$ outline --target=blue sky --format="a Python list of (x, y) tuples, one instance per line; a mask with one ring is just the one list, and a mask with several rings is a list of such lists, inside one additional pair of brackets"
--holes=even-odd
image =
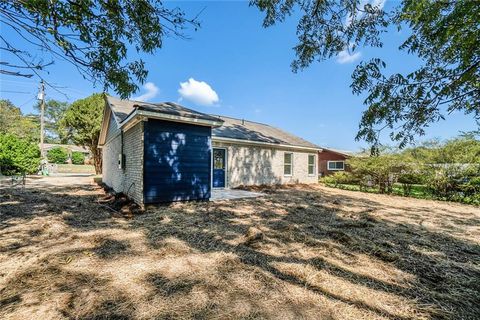
[[(408, 33), (406, 29), (399, 32), (393, 31), (385, 35), (385, 46), (381, 49), (362, 48), (355, 57), (344, 57), (347, 61), (336, 58), (319, 63), (315, 62), (307, 69), (294, 74), (289, 66), (295, 56), (292, 48), (296, 43), (296, 29), (297, 17), (291, 17), (284, 23), (265, 29), (261, 26), (263, 14), (246, 2), (210, 2), (178, 2), (169, 6), (177, 5), (193, 16), (204, 9), (200, 16), (201, 28), (197, 31), (188, 31), (189, 40), (170, 38), (166, 40), (162, 49), (152, 56), (142, 56), (149, 71), (148, 85), (134, 96), (142, 96), (151, 102), (166, 101), (176, 101), (186, 106), (203, 112), (226, 115), (271, 124), (293, 133), (322, 146), (355, 151), (367, 145), (354, 140), (363, 107), (362, 97), (354, 96), (349, 88), (352, 72), (359, 60), (380, 57), (387, 61), (389, 72), (409, 72), (419, 63), (415, 58), (397, 50), (398, 46)], [(101, 85), (96, 87), (81, 77), (73, 66), (58, 61), (49, 68), (45, 79), (64, 88), (59, 89), (69, 98), (47, 87), (47, 98), (52, 98), (72, 101), (102, 90)], [(34, 79), (29, 80), (1, 75), (1, 97), (11, 100), (26, 113), (31, 112), (38, 88), (38, 81)], [(445, 121), (432, 125), (422, 139), (436, 138), (445, 139), (458, 135), (459, 131), (468, 131), (476, 128), (473, 118), (456, 112)], [(383, 142), (389, 143), (386, 137)]]

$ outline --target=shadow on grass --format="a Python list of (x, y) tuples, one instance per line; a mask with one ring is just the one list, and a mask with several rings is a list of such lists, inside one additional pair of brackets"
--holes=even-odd
[[(434, 317), (443, 317), (473, 319), (480, 313), (480, 248), (477, 244), (460, 240), (445, 233), (434, 232), (420, 226), (408, 223), (399, 224), (375, 218), (370, 212), (385, 209), (386, 206), (378, 202), (344, 196), (340, 199), (336, 196), (321, 194), (314, 190), (297, 190), (293, 188), (275, 192), (265, 199), (235, 201), (218, 205), (206, 204), (206, 208), (195, 215), (182, 215), (182, 210), (195, 205), (186, 205), (178, 210), (172, 221), (163, 230), (154, 224), (145, 224), (152, 247), (156, 247), (163, 237), (175, 236), (201, 252), (231, 252), (238, 256), (244, 264), (259, 268), (281, 280), (299, 286), (328, 297), (389, 318), (407, 318), (361, 301), (351, 299), (341, 293), (337, 294), (292, 275), (285, 273), (273, 266), (276, 262), (299, 264), (328, 272), (351, 283), (403, 297), (419, 305), (428, 306), (423, 311)], [(243, 235), (252, 224), (266, 229), (264, 244), (269, 242), (284, 247), (297, 243), (314, 248), (326, 242), (333, 242), (343, 255), (354, 257), (361, 254), (394, 266), (399, 270), (414, 276), (414, 280), (406, 286), (397, 285), (353, 272), (320, 258), (306, 259), (270, 255), (250, 246), (229, 244), (226, 240)], [(249, 225), (235, 223), (233, 211), (247, 204), (254, 207), (256, 222)], [(346, 210), (341, 210), (331, 204), (339, 202), (345, 208), (363, 207), (363, 211), (351, 214)], [(284, 215), (275, 214), (272, 210), (272, 204), (287, 211)], [(466, 219), (464, 224), (477, 225), (478, 219)], [(432, 256), (418, 249), (436, 253)], [(411, 211), (405, 208), (407, 214)]]
[[(289, 284), (366, 311), (370, 314), (393, 319), (414, 319), (414, 314), (403, 315), (369, 303), (367, 299), (351, 298), (345, 293), (327, 288), (278, 267), (278, 264), (300, 265), (319, 272), (324, 270), (350, 284), (405, 298), (418, 308), (418, 312), (434, 318), (452, 318), (475, 319), (480, 313), (480, 248), (477, 244), (458, 239), (447, 232), (436, 232), (409, 222), (395, 223), (374, 213), (391, 208), (380, 202), (343, 195), (339, 196), (307, 188), (283, 188), (267, 190), (267, 197), (218, 203), (189, 203), (159, 206), (128, 222), (119, 224), (108, 210), (98, 205), (96, 195), (72, 195), (72, 190), (67, 187), (19, 193), (0, 205), (1, 231), (44, 215), (59, 217), (71, 228), (84, 232), (117, 227), (143, 232), (151, 250), (162, 249), (167, 239), (177, 239), (196, 252), (206, 254), (225, 253), (234, 255), (245, 268), (253, 268), (280, 282)], [(96, 318), (130, 318), (132, 303), (127, 297), (121, 296), (114, 300), (99, 291), (112, 291), (108, 280), (98, 279), (88, 274), (73, 274), (56, 265), (55, 270), (45, 271), (53, 276), (54, 272), (70, 279), (66, 284), (52, 286), (54, 292), (75, 292), (82, 288), (90, 292), (95, 288), (94, 294), (100, 297), (94, 305)], [(195, 288), (209, 287), (206, 279), (170, 279), (159, 273), (151, 273), (144, 279), (145, 285), (152, 286), (155, 295), (174, 299), (191, 295)], [(383, 263), (412, 276), (407, 284), (387, 282), (374, 276), (353, 271), (360, 255)], [(21, 301), (21, 294), (39, 289), (27, 279), (46, 272), (41, 270), (29, 270), (9, 285), (24, 288), (17, 293), (6, 288), (0, 292), (6, 296), (0, 304), (9, 310), (16, 309)], [(131, 243), (105, 238), (93, 251), (99, 258), (112, 260), (131, 251)], [(14, 254), (23, 247), (40, 243), (41, 230), (30, 230), (29, 233), (19, 235), (16, 242), (0, 247), (0, 251)], [(89, 316), (92, 311), (81, 304), (85, 296), (73, 294), (70, 307), (63, 311), (66, 316)], [(247, 245), (240, 240), (251, 226), (259, 227), (266, 236), (254, 246)], [(328, 257), (318, 255), (312, 258), (301, 258), (294, 252), (290, 255), (287, 249), (300, 244), (304, 250), (330, 250)], [(478, 227), (478, 219), (469, 217), (463, 220), (454, 208), (445, 213), (460, 221), (461, 226)], [(192, 310), (192, 314), (205, 318), (214, 314), (221, 306), (212, 302), (207, 309)], [(428, 216), (429, 208), (425, 207), (416, 212), (407, 207), (394, 207), (405, 215)], [(254, 317), (266, 316), (256, 300), (252, 302), (258, 309), (249, 314)], [(279, 248), (278, 254), (267, 253), (266, 246), (275, 246)], [(298, 306), (292, 305), (299, 318), (304, 316)], [(76, 190), (80, 193), (92, 190), (89, 186)], [(233, 288), (218, 288), (214, 290), (228, 292)], [(232, 287), (239, 292), (243, 291), (233, 283)], [(242, 299), (252, 299), (246, 292)], [(85, 278), (95, 279), (85, 282)], [(330, 317), (326, 311), (323, 316)], [(2, 200), (8, 197), (2, 194)]]

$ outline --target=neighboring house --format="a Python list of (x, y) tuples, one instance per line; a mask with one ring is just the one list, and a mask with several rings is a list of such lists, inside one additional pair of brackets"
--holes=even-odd
[(347, 169), (346, 165), (346, 161), (351, 155), (347, 152), (330, 149), (322, 148), (318, 155), (318, 160), (319, 176), (325, 176), (339, 171), (343, 171)]
[(169, 102), (157, 104), (119, 99), (107, 96), (99, 142), (103, 155), (103, 182), (118, 192), (123, 192), (140, 204), (185, 200), (206, 200), (210, 198), (212, 188), (230, 188), (246, 185), (301, 183), (318, 183), (317, 164), (317, 155), (321, 148), (300, 138), (268, 125), (234, 118), (204, 114)]
[[(81, 152), (85, 157), (85, 161), (89, 161), (92, 157), (91, 153), (87, 148), (80, 146), (64, 144), (54, 144), (44, 143), (43, 146), (43, 154), (47, 154), (49, 150), (60, 147), (61, 148), (65, 149), (67, 152), (69, 157), (67, 161), (71, 162), (72, 151), (73, 152)], [(41, 148), (41, 146), (39, 143), (39, 148)]]

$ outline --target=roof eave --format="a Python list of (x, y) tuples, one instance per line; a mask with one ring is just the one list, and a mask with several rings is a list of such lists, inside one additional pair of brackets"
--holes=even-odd
[[(98, 143), (98, 147), (102, 147), (106, 141), (106, 136), (108, 128), (108, 125), (110, 121), (110, 117), (112, 116), (115, 118), (111, 109), (111, 107), (108, 101), (107, 97), (105, 97), (105, 104), (103, 113), (101, 129), (100, 131)], [(114, 120), (118, 123), (116, 119)]]
[(351, 156), (353, 155), (349, 154), (335, 150), (330, 149), (326, 148), (323, 148), (322, 151), (324, 150), (325, 151), (329, 151), (333, 153), (341, 155), (347, 157), (353, 157)]

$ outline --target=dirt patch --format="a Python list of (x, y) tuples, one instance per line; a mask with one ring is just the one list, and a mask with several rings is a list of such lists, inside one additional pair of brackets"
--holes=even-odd
[(142, 215), (134, 214), (129, 218), (116, 214), (123, 208), (115, 197), (110, 198), (87, 178), (75, 178), (75, 183), (46, 181), (43, 185), (38, 181), (22, 190), (0, 190), (0, 318), (11, 319), (33, 318), (90, 318), (147, 319), (156, 318), (265, 319), (428, 319), (435, 318), (458, 319), (475, 319), (480, 312), (480, 209), (464, 205), (346, 191), (318, 186), (294, 186), (251, 189), (268, 193), (266, 197), (210, 203), (178, 203), (150, 208)]

